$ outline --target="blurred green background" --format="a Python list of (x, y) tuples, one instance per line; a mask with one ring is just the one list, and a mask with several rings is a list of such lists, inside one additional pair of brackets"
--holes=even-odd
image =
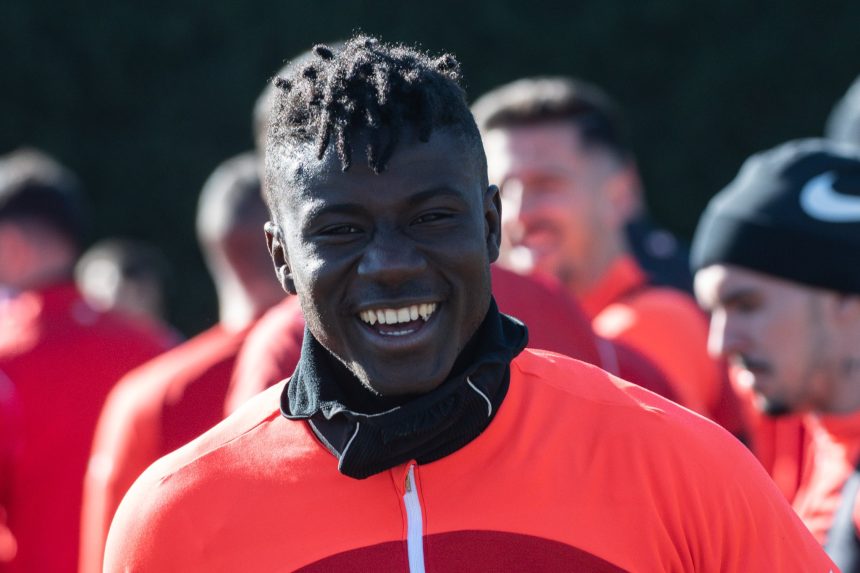
[(170, 288), (171, 321), (189, 336), (216, 320), (214, 293), (195, 241), (193, 222), (197, 194), (206, 176), (223, 159), (251, 147), (250, 109), (269, 76), (288, 58), (318, 42), (344, 38), (359, 29), (387, 40), (419, 43), (431, 52), (452, 51), (462, 60), (471, 99), (496, 85), (525, 75), (568, 73), (604, 86), (624, 107), (646, 184), (648, 202), (657, 220), (687, 238), (708, 198), (732, 178), (745, 156), (790, 138), (820, 135), (828, 111), (860, 71), (860, 2), (753, 2), (737, 0), (714, 2), (581, 0), (555, 3), (471, 0), (412, 3), (247, 1), (51, 2), (42, 0), (3, 0), (0, 11), (0, 154), (25, 144), (40, 147), (70, 166), (83, 179), (96, 215), (92, 240), (111, 235), (151, 240), (168, 255), (173, 273)]

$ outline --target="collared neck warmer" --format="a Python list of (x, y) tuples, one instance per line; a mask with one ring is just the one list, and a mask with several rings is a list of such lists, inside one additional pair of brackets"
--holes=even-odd
[[(499, 312), (493, 300), (486, 317), (459, 358), (451, 375), (437, 389), (380, 412), (368, 412), (366, 402), (360, 411), (340, 386), (336, 372), (345, 368), (306, 330), (299, 364), (281, 396), (281, 412), (287, 419), (306, 419), (319, 439), (338, 460), (338, 469), (343, 474), (360, 480), (413, 459), (422, 464), (433, 462), (458, 450), (480, 435), (493, 419), (508, 390), (511, 361), (527, 344), (527, 329), (522, 323)], [(348, 383), (361, 385), (361, 381), (349, 374)]]

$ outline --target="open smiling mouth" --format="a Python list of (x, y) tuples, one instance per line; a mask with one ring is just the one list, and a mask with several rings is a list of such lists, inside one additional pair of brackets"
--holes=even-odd
[(359, 318), (375, 332), (384, 336), (406, 336), (414, 333), (421, 329), (424, 325), (434, 314), (438, 305), (434, 303), (424, 303), (397, 308), (385, 308), (364, 310), (359, 313)]

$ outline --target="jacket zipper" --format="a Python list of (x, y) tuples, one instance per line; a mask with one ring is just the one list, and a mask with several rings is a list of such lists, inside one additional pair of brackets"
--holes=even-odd
[(405, 492), (403, 496), (404, 504), (407, 516), (407, 542), (409, 569), (410, 573), (425, 573), (425, 567), (423, 549), (423, 517), (417, 487), (414, 476), (415, 464), (410, 464), (405, 480)]

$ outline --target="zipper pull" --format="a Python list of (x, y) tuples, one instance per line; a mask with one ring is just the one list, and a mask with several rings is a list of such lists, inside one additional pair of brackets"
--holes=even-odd
[(409, 465), (405, 478), (405, 491), (408, 493), (412, 491), (412, 474), (414, 465)]

